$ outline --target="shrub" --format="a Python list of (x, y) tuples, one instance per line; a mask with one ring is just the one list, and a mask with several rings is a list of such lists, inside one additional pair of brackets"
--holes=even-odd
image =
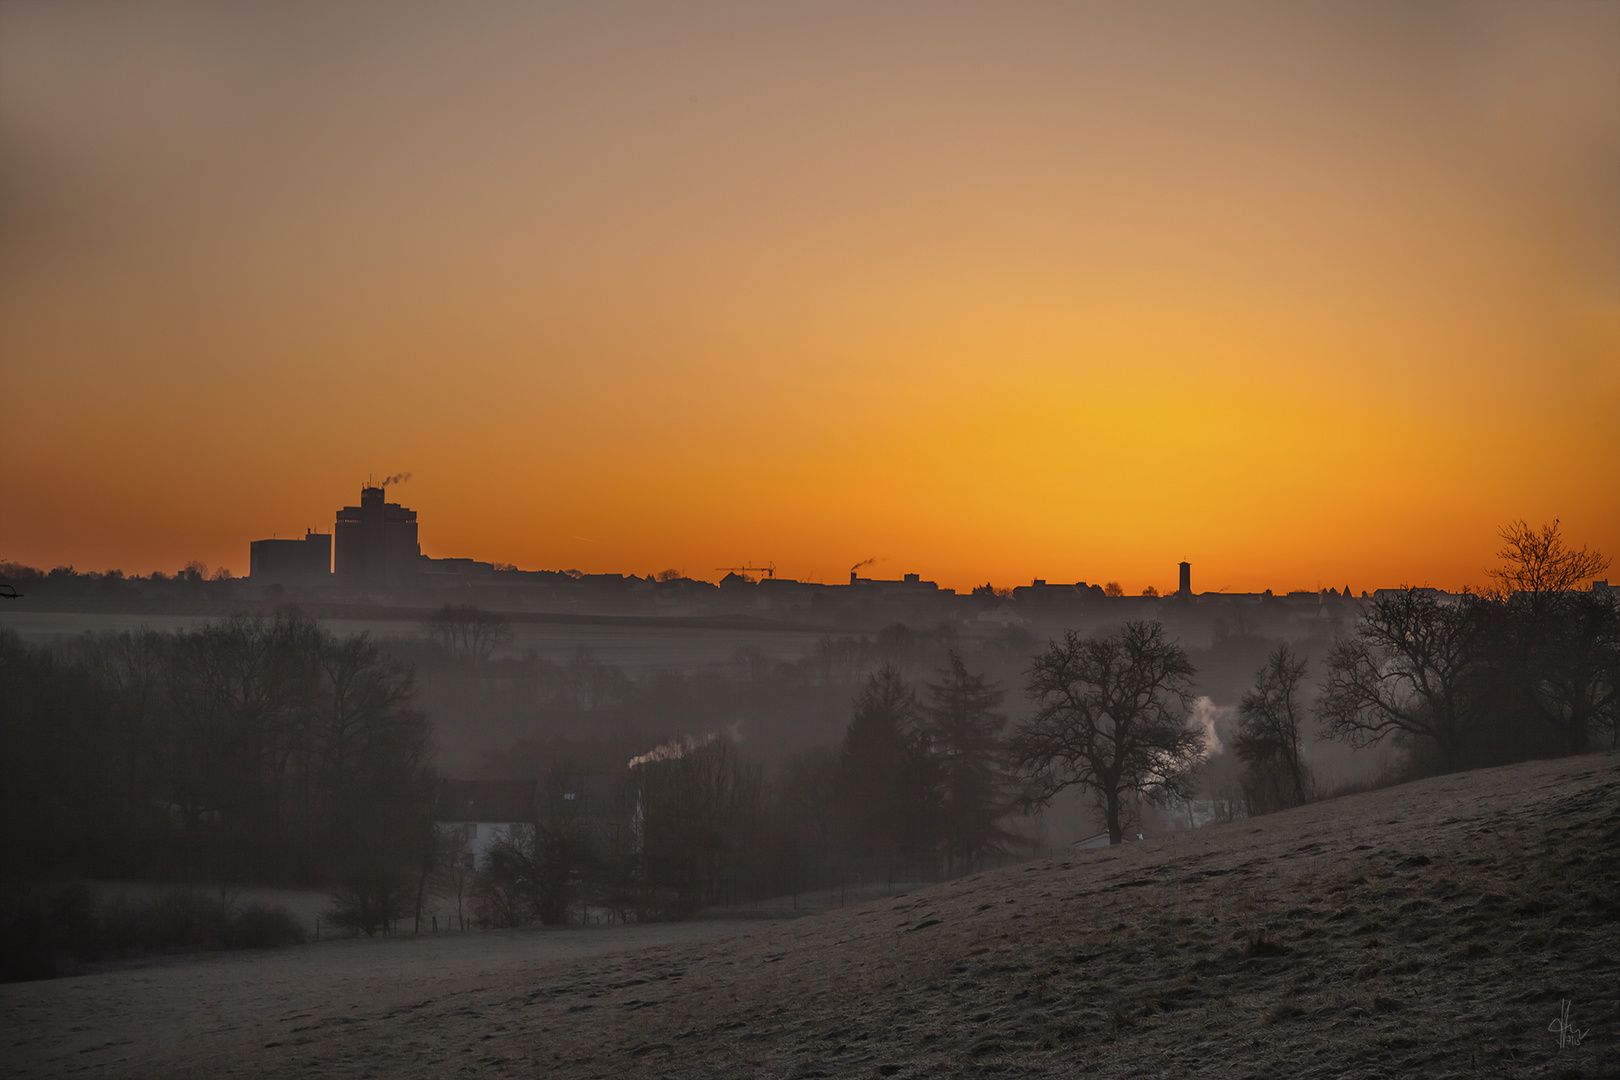
[(172, 892), (142, 903), (119, 898), (98, 906), (92, 891), (80, 882), (27, 888), (7, 897), (0, 923), (0, 982), (51, 978), (63, 973), (63, 967), (115, 957), (131, 957), (164, 952), (262, 948), (301, 943), (307, 939), (302, 928), (285, 908), (253, 905), (234, 913), (226, 897), (193, 890)]
[(80, 953), (94, 949), (97, 935), (93, 896), (83, 883), (62, 883), (7, 890), (0, 915), (0, 981), (21, 981), (53, 978), (59, 974), (62, 953)]
[(335, 927), (351, 935), (363, 933), (370, 937), (379, 932), (391, 933), (396, 922), (413, 911), (414, 894), (409, 881), (402, 873), (374, 869), (368, 872), (353, 873), (333, 891), (333, 906), (328, 910), (327, 918)]

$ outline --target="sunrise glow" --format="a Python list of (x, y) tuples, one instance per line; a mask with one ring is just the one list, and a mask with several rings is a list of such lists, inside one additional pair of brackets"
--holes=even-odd
[(479, 16), (415, 5), (146, 7), (8, 4), (0, 9), (0, 356), (7, 410), (0, 432), (0, 558), (38, 566), (172, 570), (192, 558), (245, 573), (249, 540), (326, 528), (368, 474), (414, 473), (398, 496), (420, 513), (423, 551), (543, 568), (638, 573), (773, 561), (784, 575), (832, 582), (865, 557), (957, 587), (1043, 578), (1167, 586), (1185, 557), (1205, 590), (1481, 583), (1505, 521), (1562, 519), (1567, 535), (1612, 553), (1620, 540), (1620, 7), (1604, 4), (1027, 6), (1019, 12), (927, 5), (481, 7)]

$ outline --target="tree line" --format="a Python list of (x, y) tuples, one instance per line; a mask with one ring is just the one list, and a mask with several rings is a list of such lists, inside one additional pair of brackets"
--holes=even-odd
[[(1370, 601), (1353, 631), (1339, 638), (1326, 655), (1314, 712), (1321, 734), (1361, 748), (1390, 740), (1408, 750), (1415, 772), (1443, 772), (1620, 747), (1620, 604), (1613, 593), (1580, 588), (1609, 564), (1600, 553), (1566, 545), (1555, 522), (1537, 529), (1519, 521), (1501, 531), (1504, 544), (1492, 589), (1447, 596), (1412, 587)], [(1261, 810), (1295, 805), (1308, 799), (1311, 779), (1304, 758), (1302, 729), (1313, 708), (1301, 698), (1307, 663), (1283, 645), (1273, 653), (1240, 704), (1240, 734), (1235, 751), (1247, 767), (1246, 788), (1251, 807)]]
[[(1037, 707), (1034, 717), (1012, 730), (1001, 708), (1006, 693), (951, 652), (933, 679), (913, 687), (892, 664), (871, 673), (852, 703), (850, 719), (838, 747), (795, 754), (770, 774), (749, 760), (731, 739), (678, 740), (634, 759), (620, 774), (610, 813), (587, 820), (559, 794), (568, 786), (566, 766), (552, 772), (532, 823), (490, 850), (488, 863), (469, 884), (479, 919), (494, 924), (566, 920), (569, 912), (595, 909), (625, 920), (676, 917), (706, 906), (860, 883), (931, 880), (972, 871), (993, 859), (1030, 853), (1031, 838), (1014, 828), (1016, 816), (1038, 808), (1067, 787), (1080, 787), (1094, 796), (1114, 842), (1120, 841), (1136, 803), (1188, 796), (1204, 749), (1202, 732), (1189, 722), (1193, 665), (1158, 623), (1136, 622), (1089, 638), (1071, 632), (1032, 659), (1025, 689)], [(463, 889), (458, 852), (444, 860), (450, 889)]]
[(540, 788), (533, 821), (489, 850), (487, 863), (469, 884), (461, 881), (462, 852), (454, 846), (442, 862), (441, 888), (457, 895), (468, 885), (480, 920), (495, 924), (563, 921), (570, 910), (592, 908), (624, 921), (676, 917), (707, 907), (863, 882), (929, 879), (970, 869), (1005, 851), (1013, 836), (1001, 823), (1016, 805), (1005, 764), (1004, 717), (997, 710), (1003, 694), (951, 653), (937, 680), (910, 687), (895, 666), (886, 664), (870, 677), (855, 702), (841, 745), (793, 754), (768, 771), (725, 734), (671, 740), (629, 761), (614, 779), (611, 801), (587, 819), (565, 789), (575, 782), (567, 764), (553, 766)]
[[(93, 635), (45, 647), (0, 634), (0, 793), (9, 827), (0, 831), (0, 868), (8, 879), (75, 875), (273, 882), (331, 887), (350, 927), (375, 933), (422, 909), (431, 891), (487, 923), (560, 922), (590, 910), (629, 920), (678, 917), (705, 907), (859, 882), (937, 879), (1029, 850), (1018, 820), (1071, 788), (1091, 797), (1111, 842), (1123, 840), (1141, 803), (1186, 801), (1199, 794), (1206, 733), (1192, 720), (1194, 665), (1158, 622), (1136, 622), (1088, 635), (1068, 632), (1031, 656), (1023, 676), (1028, 718), (1009, 724), (1005, 689), (951, 650), (933, 676), (914, 684), (888, 663), (859, 683), (838, 744), (798, 752), (769, 770), (722, 733), (671, 742), (574, 774), (566, 752), (549, 757), (526, 824), (472, 868), (465, 838), (435, 827), (433, 749), (428, 722), (416, 708), (414, 671), (364, 635), (340, 638), (291, 609), (270, 617), (235, 617), (184, 632)], [(1239, 704), (1236, 745), (1251, 813), (1300, 804), (1315, 795), (1305, 747), (1313, 734), (1364, 746), (1394, 738), (1423, 770), (1449, 770), (1615, 746), (1620, 661), (1620, 612), (1612, 597), (1575, 587), (1605, 564), (1597, 554), (1565, 547), (1554, 525), (1535, 531), (1521, 523), (1506, 531), (1505, 565), (1492, 592), (1448, 597), (1413, 588), (1371, 601), (1323, 659), (1319, 692), (1308, 702), (1309, 665), (1285, 646), (1274, 651)], [(436, 620), (442, 647), (487, 665), (501, 622), (453, 608)], [(576, 795), (585, 771), (598, 778), (599, 798), (588, 808)]]
[(336, 885), (365, 899), (411, 868), (428, 868), (432, 857), (433, 746), (428, 721), (414, 709), (414, 675), (366, 636), (340, 637), (291, 609), (269, 617), (232, 617), (186, 631), (89, 635), (54, 645), (31, 645), (12, 633), (0, 634), (0, 794), (7, 826), (0, 833), (0, 868), (6, 881), (84, 876)]

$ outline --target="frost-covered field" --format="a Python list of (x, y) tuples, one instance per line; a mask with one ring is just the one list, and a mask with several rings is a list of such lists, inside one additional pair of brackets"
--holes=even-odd
[[(678, 946), (698, 946), (742, 932), (749, 923), (703, 921), (626, 927), (462, 933), (412, 938), (338, 940), (271, 951), (201, 955), (81, 977), (0, 986), (0, 1075), (54, 1077), (69, 1073), (144, 1076), (256, 1075), (275, 1068), (265, 1044), (304, 1045), (333, 1031), (384, 1031), (395, 1021), (475, 1001), (495, 987), (597, 969), (621, 951), (648, 958)], [(444, 1033), (457, 1037), (468, 1034), (465, 1015)], [(344, 1057), (366, 1056), (364, 1045)]]
[[(900, 1076), (1620, 1076), (1620, 760), (1610, 754), (1431, 780), (1151, 842), (999, 871), (796, 920), (458, 936), (451, 939), (337, 943), (0, 988), (7, 1075), (199, 1076)], [(1550, 1025), (1565, 1003), (1582, 1044), (1561, 1049)]]

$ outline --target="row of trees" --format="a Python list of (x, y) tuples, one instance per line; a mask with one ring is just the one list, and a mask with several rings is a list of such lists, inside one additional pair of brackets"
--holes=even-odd
[[(1202, 733), (1189, 725), (1191, 663), (1158, 623), (1131, 623), (1117, 632), (1088, 637), (1070, 634), (1032, 661), (1027, 689), (1037, 705), (1036, 715), (1009, 735), (1001, 691), (952, 652), (935, 679), (914, 688), (892, 664), (871, 675), (853, 703), (852, 716), (838, 750), (798, 753), (769, 775), (724, 737), (673, 742), (636, 758), (620, 776), (610, 810), (587, 821), (565, 797), (568, 770), (553, 771), (530, 827), (496, 846), (469, 889), (483, 919), (495, 924), (562, 920), (573, 906), (604, 908), (622, 919), (668, 917), (708, 905), (828, 887), (841, 882), (930, 879), (970, 871), (993, 858), (1014, 853), (1022, 841), (1009, 820), (1075, 785), (1093, 794), (1113, 840), (1121, 840), (1134, 801), (1189, 796), (1204, 746)], [(451, 888), (461, 888), (451, 853)]]
[[(1505, 529), (1494, 589), (1448, 597), (1426, 589), (1406, 589), (1368, 603), (1355, 630), (1336, 641), (1327, 654), (1314, 712), (1322, 735), (1362, 747), (1393, 739), (1411, 751), (1418, 771), (1448, 771), (1535, 758), (1581, 754), (1599, 746), (1620, 746), (1620, 606), (1611, 594), (1579, 588), (1608, 565), (1601, 554), (1564, 544), (1556, 522), (1537, 529), (1519, 521)], [(1242, 702), (1237, 754), (1246, 763), (1249, 802), (1261, 809), (1299, 804), (1309, 796), (1310, 780), (1300, 735), (1309, 711), (1300, 693), (1307, 674), (1306, 662), (1283, 645), (1274, 652)]]
[(389, 658), (366, 636), (336, 637), (311, 619), (289, 610), (270, 618), (236, 617), (172, 635), (150, 631), (84, 637), (59, 645), (34, 646), (9, 633), (0, 636), (0, 799), (7, 827), (0, 831), (0, 866), (7, 880), (68, 875), (334, 883), (366, 897), (405, 868), (432, 863), (433, 750), (428, 721), (413, 708), (413, 673)]
[[(1315, 708), (1319, 736), (1362, 747), (1393, 738), (1410, 751), (1416, 771), (1458, 769), (1585, 752), (1597, 745), (1620, 746), (1620, 605), (1610, 593), (1580, 588), (1608, 565), (1602, 554), (1565, 545), (1556, 522), (1536, 529), (1521, 521), (1505, 528), (1494, 590), (1453, 597), (1414, 587), (1369, 602), (1355, 628), (1330, 647)], [(953, 653), (950, 677), (928, 688), (941, 761), (973, 761), (962, 789), (980, 796), (937, 803), (901, 793), (939, 791), (927, 727), (897, 744), (886, 732), (905, 729), (886, 717), (907, 715), (907, 697), (890, 674), (879, 674), (860, 701), (845, 746), (846, 761), (884, 761), (884, 753), (852, 753), (865, 741), (897, 747), (888, 757), (911, 765), (887, 770), (899, 782), (856, 784), (872, 800), (863, 837), (909, 837), (913, 846), (960, 855), (994, 848), (997, 819), (1012, 809), (1042, 806), (1064, 789), (1078, 786), (1092, 797), (1113, 843), (1121, 841), (1132, 803), (1186, 800), (1196, 795), (1205, 734), (1190, 722), (1192, 663), (1156, 622), (1132, 622), (1117, 631), (1085, 637), (1071, 632), (1032, 659), (1025, 686), (1036, 712), (1003, 744), (996, 737), (1005, 721), (987, 725), (1000, 692), (967, 674)], [(1247, 803), (1257, 811), (1301, 804), (1313, 794), (1305, 752), (1307, 662), (1284, 645), (1274, 651), (1239, 704), (1239, 731), (1233, 750), (1245, 766)], [(924, 821), (945, 827), (953, 838), (940, 847)], [(945, 732), (968, 732), (960, 754)]]
[(1359, 746), (1396, 736), (1407, 739), (1445, 771), (1531, 758), (1583, 753), (1599, 744), (1616, 744), (1616, 687), (1620, 682), (1620, 608), (1608, 596), (1586, 593), (1463, 596), (1450, 603), (1410, 590), (1371, 605), (1356, 632), (1337, 642), (1327, 658), (1325, 680), (1317, 707), (1328, 734)]
[[(487, 865), (469, 885), (481, 918), (494, 924), (561, 921), (573, 906), (596, 907), (624, 920), (678, 916), (706, 906), (819, 889), (853, 881), (912, 880), (968, 870), (1004, 848), (1011, 835), (1001, 823), (1016, 804), (1005, 767), (1004, 718), (997, 710), (1003, 695), (952, 654), (938, 681), (923, 684), (921, 696), (891, 664), (872, 675), (857, 698), (841, 747), (797, 753), (769, 773), (727, 736), (673, 740), (633, 759), (586, 818), (565, 789), (577, 785), (566, 765), (553, 768), (541, 787), (532, 824), (491, 848)], [(458, 854), (450, 851), (442, 886), (455, 890)]]
[(967, 669), (954, 650), (938, 681), (925, 684), (922, 700), (894, 667), (886, 665), (872, 676), (854, 704), (854, 714), (841, 745), (835, 791), (843, 812), (848, 858), (924, 876), (971, 870), (980, 858), (999, 849), (1008, 835), (999, 823), (1013, 807), (1005, 771), (1002, 733), (1008, 722), (998, 710), (1004, 693)]
[[(802, 880), (790, 829), (771, 804), (762, 769), (741, 754), (730, 739), (716, 738), (701, 742), (675, 741), (618, 775), (609, 803), (588, 817), (568, 789), (577, 786), (566, 768), (554, 771), (540, 789), (534, 820), (527, 829), (499, 839), (488, 852), (488, 863), (469, 884), (480, 922), (510, 926), (534, 919), (548, 925), (568, 921), (572, 908), (595, 908), (622, 922), (682, 917), (704, 907), (789, 892)], [(451, 866), (461, 857), (459, 845), (451, 836)]]
[[(1001, 688), (952, 651), (933, 679), (914, 685), (888, 664), (862, 683), (839, 745), (797, 753), (769, 773), (726, 737), (674, 742), (610, 770), (587, 814), (563, 763), (553, 759), (531, 823), (474, 876), (433, 824), (434, 780), (429, 724), (416, 709), (414, 673), (364, 636), (338, 638), (292, 610), (271, 618), (233, 618), (181, 633), (107, 634), (44, 647), (0, 634), (0, 800), (9, 826), (0, 832), (0, 869), (7, 878), (72, 874), (268, 881), (336, 886), (355, 927), (373, 931), (421, 906), (429, 887), (452, 888), (495, 922), (560, 921), (576, 902), (606, 908), (626, 918), (649, 918), (851, 880), (918, 879), (968, 871), (1017, 846), (1014, 818), (1075, 787), (1092, 796), (1112, 842), (1123, 838), (1134, 803), (1194, 797), (1205, 733), (1191, 721), (1193, 663), (1156, 622), (1086, 636), (1069, 632), (1030, 659), (1024, 687), (1033, 711), (1010, 729)], [(1615, 745), (1620, 659), (1620, 611), (1609, 597), (1571, 588), (1602, 559), (1563, 547), (1555, 527), (1508, 530), (1507, 567), (1494, 594), (1447, 597), (1414, 588), (1367, 603), (1357, 626), (1331, 646), (1314, 702), (1306, 703), (1309, 668), (1286, 647), (1275, 651), (1240, 704), (1235, 753), (1244, 762), (1251, 810), (1294, 805), (1312, 796), (1305, 748), (1313, 711), (1318, 733), (1360, 746), (1396, 737), (1433, 769), (1453, 769)], [(486, 664), (503, 625), (450, 608), (433, 620), (443, 650)]]

